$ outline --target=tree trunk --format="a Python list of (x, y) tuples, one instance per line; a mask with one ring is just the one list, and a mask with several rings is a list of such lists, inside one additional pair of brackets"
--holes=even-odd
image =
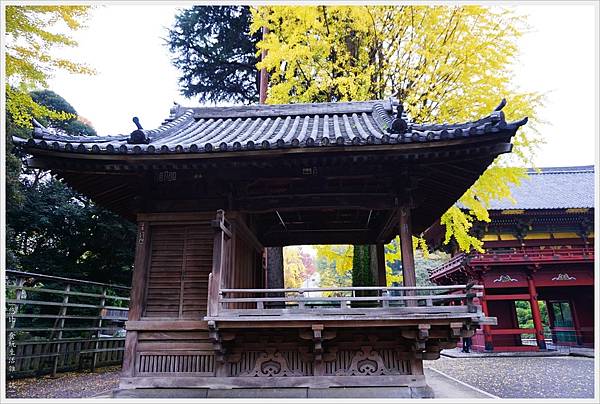
[(283, 253), (283, 247), (267, 247), (267, 288), (284, 288), (284, 276)]

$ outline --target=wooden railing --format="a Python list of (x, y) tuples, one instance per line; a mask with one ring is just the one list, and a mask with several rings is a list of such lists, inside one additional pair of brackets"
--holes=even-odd
[(445, 273), (462, 265), (466, 257), (465, 253), (459, 253), (453, 257), (448, 261), (434, 268), (429, 270), (429, 277), (431, 278), (441, 273)]
[(432, 279), (443, 275), (450, 274), (464, 265), (474, 266), (495, 265), (506, 265), (525, 264), (533, 262), (540, 263), (579, 262), (594, 262), (594, 250), (591, 248), (580, 247), (568, 248), (550, 248), (528, 247), (526, 248), (514, 248), (503, 250), (488, 249), (485, 253), (477, 253), (470, 255), (463, 253), (458, 254), (447, 262), (435, 268), (429, 270), (429, 278)]
[(99, 366), (121, 363), (124, 346), (123, 326), (127, 316), (130, 287), (10, 270), (6, 270), (6, 368), (8, 377), (18, 377), (48, 373), (55, 375), (58, 371), (82, 368), (88, 361), (92, 370)]
[(257, 318), (262, 316), (285, 315), (365, 315), (383, 313), (402, 315), (412, 313), (448, 313), (453, 312), (476, 313), (481, 312), (481, 307), (473, 303), (473, 298), (482, 296), (483, 285), (453, 285), (451, 286), (404, 287), (346, 287), (279, 289), (221, 289), (219, 293), (217, 314), (208, 317), (250, 316)]
[(475, 254), (470, 260), (470, 265), (500, 265), (504, 264), (511, 265), (522, 263), (537, 262), (550, 263), (555, 262), (590, 261), (594, 261), (594, 250), (591, 248), (578, 247), (570, 248), (530, 248), (517, 248), (510, 250), (498, 251), (490, 248), (486, 253), (480, 254)]

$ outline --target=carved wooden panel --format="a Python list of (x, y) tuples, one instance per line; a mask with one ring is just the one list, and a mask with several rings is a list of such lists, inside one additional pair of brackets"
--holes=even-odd
[(212, 376), (214, 371), (214, 355), (210, 354), (176, 353), (153, 353), (147, 352), (138, 354), (137, 366), (136, 368), (138, 375), (158, 373), (191, 373), (206, 376)]
[(363, 346), (358, 350), (333, 350), (333, 360), (325, 362), (325, 375), (350, 376), (368, 376), (391, 375), (405, 375), (411, 373), (410, 364), (409, 360), (401, 359), (395, 349), (383, 348), (373, 349), (373, 346)]
[(242, 352), (236, 356), (237, 361), (229, 364), (229, 376), (266, 377), (313, 376), (313, 364), (309, 355), (303, 352), (295, 351), (280, 351), (273, 349), (269, 349), (266, 351), (250, 351)]

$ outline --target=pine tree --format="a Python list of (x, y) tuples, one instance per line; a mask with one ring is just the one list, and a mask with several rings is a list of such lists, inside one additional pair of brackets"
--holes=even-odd
[(179, 13), (173, 26), (169, 31), (167, 43), (170, 51), (174, 54), (173, 63), (181, 71), (180, 84), (182, 94), (188, 97), (197, 96), (200, 102), (221, 102), (225, 101), (249, 103), (258, 101), (258, 76), (256, 51), (259, 35), (250, 33), (251, 14), (249, 6), (195, 6)]

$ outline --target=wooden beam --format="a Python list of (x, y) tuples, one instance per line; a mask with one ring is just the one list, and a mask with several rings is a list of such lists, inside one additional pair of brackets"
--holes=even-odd
[(530, 294), (504, 294), (500, 295), (486, 294), (486, 300), (489, 301), (503, 301), (508, 300), (512, 301), (519, 300), (530, 300), (531, 297)]
[(309, 243), (316, 244), (373, 244), (375, 241), (375, 236), (373, 232), (366, 230), (349, 229), (345, 231), (309, 231), (311, 230), (292, 232), (271, 232), (270, 234), (262, 235), (259, 239), (265, 247), (305, 244)]
[(396, 233), (393, 229), (395, 225), (399, 213), (397, 208), (393, 208), (384, 220), (381, 228), (377, 236), (377, 240), (380, 241), (386, 240), (390, 233), (394, 234)]

